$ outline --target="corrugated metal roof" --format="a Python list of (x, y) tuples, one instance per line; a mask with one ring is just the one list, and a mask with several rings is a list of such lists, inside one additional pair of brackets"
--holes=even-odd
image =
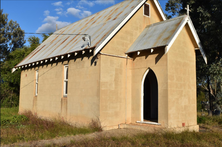
[(127, 17), (127, 16), (142, 0), (127, 0), (108, 8), (95, 14), (76, 22), (57, 31), (53, 34), (46, 40), (40, 45), (22, 61), (15, 67), (25, 65), (46, 59), (52, 58), (58, 56), (86, 49), (90, 49), (87, 47), (82, 49), (81, 47), (84, 43), (82, 39), (83, 36), (79, 35), (57, 35), (60, 34), (87, 34), (91, 36), (91, 49), (97, 46), (106, 39), (107, 36), (114, 30), (116, 26), (121, 23), (123, 19)]
[(180, 26), (181, 22), (182, 24), (186, 17), (187, 16), (182, 16), (175, 18), (160, 22), (147, 26), (144, 30), (136, 40), (126, 53), (129, 53), (143, 50), (148, 49), (150, 49), (163, 46), (167, 46), (170, 42), (172, 38)]

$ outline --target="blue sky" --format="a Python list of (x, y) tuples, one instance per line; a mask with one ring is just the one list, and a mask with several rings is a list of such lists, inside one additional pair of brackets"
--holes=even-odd
[[(83, 18), (98, 12), (111, 6), (123, 1), (124, 0), (1, 0), (1, 9), (3, 9), (3, 13), (8, 13), (8, 19), (16, 21), (20, 26), (26, 33), (44, 33), (55, 32), (57, 23), (59, 29), (65, 26), (75, 22)], [(165, 8), (165, 3), (169, 0), (159, 0), (159, 1), (164, 11)], [(25, 36), (26, 40), (30, 35), (26, 34)], [(41, 35), (34, 35), (42, 39)], [(28, 45), (28, 43), (25, 44)]]

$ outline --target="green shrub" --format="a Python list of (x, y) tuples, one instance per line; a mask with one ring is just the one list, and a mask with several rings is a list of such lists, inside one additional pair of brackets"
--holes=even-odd
[(6, 119), (2, 119), (1, 122), (1, 126), (11, 125), (16, 124), (20, 124), (20, 123), (28, 120), (28, 117), (27, 117), (23, 115), (15, 115), (10, 118)]
[(205, 124), (207, 119), (206, 118), (205, 116), (197, 116), (197, 123), (200, 124)]

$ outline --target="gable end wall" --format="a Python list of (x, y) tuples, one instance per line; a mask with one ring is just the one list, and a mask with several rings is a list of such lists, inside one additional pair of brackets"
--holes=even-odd
[(197, 122), (196, 95), (196, 64), (195, 45), (193, 41), (190, 30), (187, 23), (180, 33), (167, 54), (168, 81), (168, 112), (169, 110), (168, 117), (168, 128), (178, 128), (182, 127), (182, 123), (185, 123), (185, 126), (196, 126)]

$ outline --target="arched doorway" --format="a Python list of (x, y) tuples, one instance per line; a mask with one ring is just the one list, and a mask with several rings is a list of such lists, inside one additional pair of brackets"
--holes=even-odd
[(141, 108), (142, 114), (142, 121), (147, 121), (158, 122), (158, 85), (156, 76), (154, 72), (150, 69), (148, 69), (144, 76), (142, 83), (142, 92), (143, 90), (142, 97), (142, 110)]

